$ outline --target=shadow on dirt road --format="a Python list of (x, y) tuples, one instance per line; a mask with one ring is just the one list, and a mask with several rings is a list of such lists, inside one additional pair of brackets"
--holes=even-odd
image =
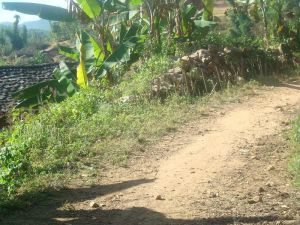
[(270, 215), (264, 215), (252, 217), (247, 217), (239, 216), (235, 217), (231, 216), (226, 217), (206, 218), (193, 219), (189, 220), (179, 219), (174, 219), (166, 218), (164, 214), (141, 207), (136, 207), (124, 210), (114, 209), (108, 210), (99, 208), (88, 210), (78, 210), (66, 207), (66, 205), (78, 202), (82, 202), (93, 199), (98, 196), (102, 196), (111, 193), (115, 192), (154, 181), (154, 180), (140, 180), (133, 180), (110, 185), (93, 186), (89, 188), (82, 188), (59, 191), (51, 194), (51, 203), (47, 205), (47, 201), (43, 201), (43, 205), (36, 206), (32, 212), (30, 208), (20, 211), (6, 219), (4, 224), (0, 221), (0, 225), (19, 225), (23, 224), (28, 225), (107, 225), (188, 225), (223, 225), (240, 223), (247, 224), (252, 224), (268, 222), (273, 222), (285, 220), (289, 220), (289, 218), (282, 218)]

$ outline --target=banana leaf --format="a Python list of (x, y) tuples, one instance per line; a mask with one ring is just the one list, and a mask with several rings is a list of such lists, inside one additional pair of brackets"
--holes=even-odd
[(217, 23), (212, 21), (198, 20), (194, 20), (194, 25), (195, 23), (196, 28), (200, 28), (201, 30), (201, 28), (212, 27), (216, 25)]
[(67, 57), (77, 61), (78, 59), (79, 61), (79, 52), (74, 48), (72, 48), (65, 46), (58, 45), (59, 51), (58, 50), (59, 54), (61, 54)]
[(101, 75), (105, 74), (105, 71), (108, 71), (117, 65), (123, 63), (128, 62), (130, 59), (131, 54), (134, 48), (142, 41), (143, 41), (143, 36), (138, 34), (139, 28), (140, 30), (140, 25), (136, 23), (135, 23), (126, 31), (124, 30), (125, 28), (120, 32), (120, 43), (117, 49), (108, 57), (105, 60), (98, 70), (97, 77), (101, 76)]
[(213, 19), (213, 13), (215, 0), (202, 0), (204, 7), (203, 17), (202, 19), (206, 21), (212, 21)]
[(39, 16), (40, 18), (53, 21), (71, 22), (75, 20), (74, 19), (70, 13), (66, 9), (59, 7), (42, 4), (35, 3), (15, 2), (4, 2), (3, 1), (2, 6), (5, 10), (10, 10), (15, 11), (26, 14)]
[(56, 85), (57, 85), (58, 81), (54, 79), (50, 80), (38, 83), (27, 88), (21, 90), (12, 94), (12, 97), (19, 100), (23, 99), (27, 99), (30, 98), (35, 97), (39, 94), (41, 89), (48, 87), (52, 87)]
[(59, 102), (63, 100), (68, 96), (71, 96), (77, 92), (78, 88), (74, 81), (75, 77), (71, 71), (65, 63), (61, 61), (60, 65), (60, 69), (55, 69), (54, 74), (54, 79), (38, 83), (14, 93), (12, 96), (16, 99), (18, 103), (16, 107), (18, 108), (23, 107), (35, 107), (41, 104), (45, 101), (55, 102)]
[[(87, 88), (88, 86), (88, 80), (86, 68), (85, 63), (84, 57), (80, 57), (80, 62), (77, 68), (77, 85), (82, 88)], [(81, 51), (84, 51), (84, 47), (82, 47), (83, 50)]]
[(102, 9), (101, 4), (98, 0), (77, 0), (76, 2), (78, 3), (80, 7), (83, 11), (90, 19), (94, 19), (99, 16), (100, 16), (101, 12)]

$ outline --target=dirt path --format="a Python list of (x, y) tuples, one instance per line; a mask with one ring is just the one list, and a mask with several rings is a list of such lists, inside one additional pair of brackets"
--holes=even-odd
[(218, 0), (215, 2), (214, 15), (220, 17), (224, 16), (225, 11), (230, 7), (230, 6), (226, 0)]
[[(203, 120), (186, 124), (178, 134), (165, 137), (163, 141), (144, 153), (134, 158), (128, 167), (105, 171), (98, 185), (72, 188), (55, 194), (50, 201), (19, 213), (1, 222), (5, 225), (14, 224), (54, 224), (77, 225), (81, 224), (118, 225), (154, 225), (231, 224), (289, 224), (300, 225), (298, 218), (300, 211), (300, 192), (293, 188), (287, 171), (288, 147), (283, 137), (284, 130), (288, 129), (288, 120), (293, 117), (300, 107), (300, 86), (293, 84), (288, 84), (275, 87), (268, 87), (257, 90), (255, 96), (245, 98), (241, 103), (235, 103), (211, 109), (203, 114)], [(94, 203), (100, 206), (93, 208), (90, 204)]]

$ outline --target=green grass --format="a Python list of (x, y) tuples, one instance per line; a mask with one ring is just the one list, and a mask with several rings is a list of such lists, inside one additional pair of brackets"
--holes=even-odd
[(0, 58), (0, 66), (5, 66), (6, 64), (6, 62)]
[(294, 178), (294, 182), (296, 186), (300, 188), (300, 115), (298, 115), (298, 116), (293, 123), (293, 129), (291, 134), (291, 138), (290, 138), (293, 151), (291, 158), (289, 168), (290, 166), (290, 170)]
[[(226, 102), (237, 101), (240, 97), (251, 93), (256, 83), (249, 83), (241, 87), (231, 87), (221, 92), (205, 97), (196, 97), (172, 95), (162, 104), (160, 100), (149, 100), (147, 96), (150, 88), (149, 82), (155, 77), (166, 71), (171, 65), (171, 61), (163, 56), (154, 56), (134, 72), (132, 76), (128, 75), (119, 86), (105, 91), (95, 88), (84, 90), (60, 104), (53, 104), (43, 109), (36, 115), (29, 115), (25, 120), (16, 122), (12, 128), (0, 133), (0, 159), (2, 163), (1, 179), (2, 187), (0, 207), (4, 208), (10, 205), (21, 205), (19, 200), (26, 196), (30, 196), (30, 200), (24, 202), (31, 202), (35, 195), (51, 188), (60, 188), (83, 171), (92, 178), (100, 167), (107, 164), (120, 165), (125, 164), (130, 155), (138, 151), (144, 151), (146, 145), (150, 145), (167, 133), (175, 130), (185, 122), (199, 118), (205, 107)], [(134, 94), (140, 97), (126, 103), (122, 102), (119, 98)]]

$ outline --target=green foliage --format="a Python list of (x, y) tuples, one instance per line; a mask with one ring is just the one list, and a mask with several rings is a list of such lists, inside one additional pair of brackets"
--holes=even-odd
[(33, 62), (31, 63), (36, 64), (42, 64), (46, 63), (50, 61), (49, 57), (45, 54), (40, 52), (36, 52), (33, 57)]
[(282, 0), (255, 0), (251, 1), (243, 0), (231, 0), (230, 3), (232, 7), (227, 13), (227, 15), (230, 19), (232, 28), (231, 29), (232, 34), (236, 36), (255, 36), (264, 38), (265, 44), (269, 47), (273, 45), (278, 45), (278, 43), (286, 43), (292, 50), (300, 46), (296, 40), (298, 40), (300, 36), (300, 23), (299, 19), (300, 11), (299, 1), (297, 0), (286, 1)]
[[(79, 21), (84, 24), (88, 23), (93, 24), (93, 30), (100, 35), (99, 41), (101, 45), (102, 51), (107, 58), (107, 53), (111, 53), (110, 48), (113, 48), (116, 41), (111, 39), (120, 31), (120, 24), (129, 24), (128, 21), (139, 23), (143, 28), (144, 32), (148, 32), (151, 40), (156, 39), (160, 44), (161, 40), (161, 30), (168, 30), (169, 36), (178, 38), (189, 37), (194, 30), (206, 28), (216, 24), (211, 22), (214, 3), (214, 0), (205, 1), (205, 7), (203, 15), (193, 4), (186, 4), (185, 2), (177, 0), (168, 1), (164, 0), (158, 0), (150, 1), (146, 0), (140, 1), (115, 1), (111, 0), (105, 1), (92, 0), (94, 1), (77, 0), (69, 2), (69, 16), (71, 12), (75, 15), (72, 21), (63, 13), (64, 9), (60, 8), (61, 18), (59, 18), (60, 14), (52, 19), (49, 16), (49, 20), (60, 20), (66, 22), (75, 21), (75, 17)], [(42, 12), (47, 12), (46, 15), (54, 14), (59, 10), (45, 5), (29, 3), (20, 3), (16, 2), (12, 3), (6, 2), (2, 5), (9, 10), (15, 10), (24, 13), (37, 15), (44, 19)], [(56, 27), (53, 29), (57, 30), (60, 28)], [(199, 20), (194, 23), (193, 20)]]
[[(76, 74), (72, 71), (62, 62), (60, 70), (55, 71), (54, 76), (55, 80), (53, 80), (34, 85), (18, 92), (15, 95), (21, 103), (17, 106), (21, 107), (33, 105), (35, 106), (43, 104), (46, 102), (61, 101), (65, 98), (74, 94), (77, 90), (77, 86), (71, 85), (71, 92), (69, 91), (71, 82), (77, 78), (77, 85), (80, 87), (85, 88), (89, 85), (89, 80), (105, 76), (112, 84), (115, 79), (112, 75), (112, 70), (121, 65), (127, 62), (131, 59), (131, 54), (135, 47), (143, 41), (141, 37), (137, 34), (140, 29), (138, 24), (134, 23), (128, 29), (124, 26), (118, 38), (119, 40), (119, 44), (111, 54), (106, 58), (101, 50), (101, 48), (93, 36), (83, 31), (78, 32), (77, 44), (75, 48), (71, 48), (63, 46), (59, 46), (59, 52), (72, 60), (80, 61), (80, 64), (78, 65)], [(67, 75), (63, 75), (64, 80), (68, 80), (68, 85), (62, 82), (62, 76), (57, 76), (57, 74), (66, 74), (67, 71)], [(35, 60), (41, 60), (44, 58), (38, 58)], [(94, 67), (98, 67), (95, 72)], [(44, 55), (37, 55), (37, 56), (41, 57)]]
[(32, 32), (29, 36), (28, 34), (27, 27), (22, 25), (22, 29), (19, 28), (19, 24), (20, 18), (17, 14), (15, 17), (15, 22), (14, 22), (12, 27), (8, 27), (2, 26), (0, 28), (0, 54), (1, 56), (5, 56), (9, 55), (14, 51), (20, 50), (21, 49), (27, 46), (28, 42), (31, 42), (32, 37), (34, 36), (34, 32)]
[(6, 65), (5, 61), (4, 61), (0, 59), (0, 66), (5, 66)]
[[(206, 17), (201, 14), (193, 4), (189, 4), (187, 5), (183, 5), (181, 8), (181, 12), (182, 22), (181, 20), (182, 28), (182, 35), (177, 38), (181, 38), (185, 37), (194, 39), (196, 35), (196, 37), (204, 38), (208, 31), (215, 26), (216, 26), (216, 22), (211, 21), (212, 19), (212, 14), (210, 13), (204, 14), (207, 16)], [(210, 4), (215, 1), (206, 1)], [(211, 8), (207, 10), (212, 10), (212, 8)]]
[(247, 8), (241, 7), (235, 7), (237, 8), (230, 9), (228, 10), (226, 15), (230, 18), (231, 24), (230, 30), (231, 34), (235, 37), (249, 37), (253, 36), (253, 31), (252, 29), (254, 25), (254, 23), (251, 19), (248, 13)]
[(75, 82), (76, 78), (74, 74), (64, 62), (61, 62), (59, 67), (54, 72), (53, 79), (36, 84), (21, 90), (13, 94), (13, 97), (19, 102), (17, 107), (36, 107), (44, 104), (50, 102), (61, 102), (67, 97), (73, 96), (77, 92), (78, 88)]
[(255, 48), (260, 49), (258, 48), (263, 48), (263, 40), (260, 38), (255, 37), (251, 36), (243, 36), (245, 35), (239, 36), (232, 36), (232, 34), (222, 34), (214, 32), (209, 32), (208, 34), (201, 42), (204, 48), (207, 48), (208, 45), (211, 44), (218, 46), (227, 47), (248, 48), (247, 47)]
[(99, 16), (101, 15), (103, 5), (96, 0), (77, 0), (77, 4), (78, 3), (80, 7), (85, 13), (89, 18), (94, 19)]
[(0, 45), (2, 46), (6, 44), (6, 39), (3, 31), (1, 31), (0, 34)]
[(7, 55), (9, 51), (9, 47), (8, 42), (6, 36), (6, 29), (4, 27), (0, 26), (0, 56)]
[(34, 15), (38, 15), (40, 18), (53, 21), (69, 21), (69, 22), (73, 21), (72, 15), (65, 9), (58, 7), (53, 6), (34, 3), (14, 2), (3, 2), (2, 5), (5, 10), (13, 10), (26, 14)]
[[(24, 46), (27, 41), (27, 30), (25, 31), (26, 30), (22, 31), (25, 32), (22, 34), (23, 38), (20, 35), (18, 24), (19, 24), (20, 16), (16, 15), (15, 18), (15, 22), (13, 24), (13, 29), (11, 30), (6, 30), (6, 33), (11, 43), (13, 50), (19, 50), (24, 47)], [(24, 38), (26, 38), (26, 40), (22, 39)]]
[(24, 24), (22, 27), (22, 30), (21, 37), (24, 44), (25, 46), (28, 42), (28, 33), (27, 28)]
[(151, 87), (151, 81), (159, 75), (168, 70), (172, 66), (172, 61), (165, 54), (160, 56), (153, 56), (150, 58), (138, 61), (138, 62), (132, 65), (132, 69), (126, 74), (124, 79), (128, 79), (128, 82), (121, 82), (118, 87), (123, 95), (128, 96), (147, 96)]
[(294, 152), (291, 159), (290, 165), (290, 169), (294, 177), (295, 182), (296, 186), (300, 187), (300, 116), (298, 116), (298, 117), (293, 123), (293, 131), (291, 135), (292, 145), (294, 148)]
[[(209, 6), (204, 14), (191, 4), (185, 4), (181, 1), (150, 1), (146, 0), (122, 1), (70, 1), (72, 14), (66, 10), (40, 4), (24, 3), (3, 3), (4, 8), (30, 14), (38, 15), (42, 18), (51, 19), (62, 23), (52, 23), (52, 31), (57, 40), (68, 39), (78, 33), (78, 38), (74, 48), (59, 45), (60, 53), (79, 64), (77, 74), (64, 63), (55, 72), (52, 80), (39, 83), (14, 94), (22, 107), (46, 105), (36, 115), (29, 113), (23, 121), (16, 119), (14, 125), (0, 134), (0, 198), (6, 199), (18, 193), (20, 186), (40, 177), (67, 171), (80, 169), (83, 163), (92, 156), (114, 162), (124, 161), (128, 155), (128, 151), (146, 137), (150, 139), (159, 136), (179, 121), (184, 120), (183, 111), (189, 108), (190, 97), (171, 96), (163, 105), (157, 100), (150, 101), (148, 97), (151, 80), (165, 72), (174, 63), (166, 55), (160, 56), (145, 57), (138, 50), (148, 48), (151, 55), (155, 46), (162, 52), (180, 55), (185, 53), (186, 49), (193, 50), (213, 44), (224, 47), (263, 47), (262, 38), (255, 34), (253, 27), (265, 22), (266, 32), (265, 38), (269, 38), (271, 16), (279, 15), (278, 6), (270, 4), (258, 7), (258, 1), (254, 1), (256, 13), (250, 14), (250, 1), (232, 1), (233, 8), (227, 14), (231, 21), (231, 35), (209, 32), (217, 23), (208, 20), (212, 19), (210, 13), (213, 9), (209, 4), (214, 1), (205, 1)], [(24, 43), (30, 40), (27, 30), (19, 31), (18, 26), (19, 18), (15, 18), (14, 31), (6, 31), (14, 49), (22, 48)], [(267, 53), (255, 49), (253, 58), (266, 60), (268, 66), (277, 62)], [(283, 35), (284, 39), (291, 37), (291, 30), (299, 30), (299, 20), (290, 21), (288, 35)], [(33, 59), (38, 63), (45, 62), (44, 56), (38, 53)], [(0, 31), (0, 45), (5, 46), (8, 40)], [(293, 165), (294, 171), (299, 171), (299, 158), (297, 157)], [(75, 81), (82, 78), (81, 86), (85, 88), (78, 92), (79, 88)], [(284, 4), (283, 9), (295, 9), (296, 5)], [(123, 68), (132, 63), (131, 70), (123, 73)], [(272, 33), (278, 33), (278, 24)], [(249, 60), (245, 64), (250, 63), (251, 56), (249, 52)], [(95, 87), (87, 87), (91, 82)], [(161, 121), (159, 128), (157, 124), (157, 120)], [(136, 56), (141, 58), (136, 63)], [(282, 22), (278, 19), (277, 24)], [(254, 72), (249, 70), (248, 74)], [(66, 29), (70, 25), (70, 30)]]
[(17, 34), (13, 32), (8, 30), (7, 33), (7, 35), (11, 43), (13, 50), (19, 50), (23, 48), (24, 46), (24, 44), (22, 38)]
[(75, 42), (76, 38), (75, 34), (77, 30), (80, 25), (78, 23), (74, 22), (70, 23), (64, 22), (52, 22), (50, 23), (51, 27), (51, 34), (54, 39), (59, 42), (61, 41), (70, 40), (71, 42)]
[(214, 20), (213, 19), (213, 12), (214, 8), (215, 0), (203, 0), (202, 3), (203, 1), (204, 9), (203, 16), (203, 20), (210, 21)]
[[(1, 161), (0, 165), (4, 172), (0, 174), (1, 187), (0, 198), (0, 205), (5, 203), (8, 198), (15, 199), (23, 192), (30, 190), (31, 183), (38, 183), (48, 186), (52, 186), (49, 177), (55, 177), (59, 174), (69, 172), (74, 174), (79, 170), (83, 169), (85, 165), (101, 164), (101, 162), (110, 163), (124, 163), (132, 151), (137, 149), (163, 135), (191, 117), (199, 116), (202, 105), (207, 101), (205, 98), (197, 100), (187, 96), (170, 96), (163, 105), (159, 100), (148, 100), (146, 93), (150, 90), (149, 81), (167, 71), (172, 62), (165, 56), (153, 56), (153, 58), (136, 65), (135, 71), (126, 75), (119, 86), (108, 90), (96, 88), (89, 88), (77, 93), (60, 104), (50, 104), (47, 108), (43, 108), (37, 115), (23, 113), (23, 120), (16, 119), (14, 126), (0, 133), (0, 151)], [(230, 90), (216, 97), (222, 101), (230, 99)], [(124, 98), (132, 94), (136, 94), (137, 98), (125, 102)], [(43, 177), (47, 178), (47, 182), (42, 181)], [(248, 93), (244, 89), (241, 93)], [(198, 100), (198, 105), (193, 104)], [(160, 121), (159, 127), (156, 122)]]
[[(93, 143), (97, 140), (102, 139), (104, 145), (106, 139), (108, 140), (122, 136), (129, 138), (135, 138), (136, 134), (145, 132), (143, 123), (145, 115), (152, 116), (151, 123), (155, 123), (157, 119), (156, 112), (151, 110), (162, 107), (153, 102), (153, 104), (143, 100), (138, 105), (125, 103), (117, 100), (123, 95), (123, 87), (127, 86), (131, 88), (131, 92), (138, 93), (143, 84), (137, 85), (142, 77), (142, 73), (145, 72), (144, 76), (153, 76), (151, 72), (158, 74), (168, 68), (169, 63), (165, 58), (155, 57), (140, 70), (140, 75), (135, 78), (131, 81), (125, 81), (121, 88), (111, 91), (100, 91), (97, 89), (87, 89), (75, 94), (73, 97), (66, 100), (61, 104), (54, 104), (46, 108), (42, 109), (38, 115), (28, 115), (25, 121), (19, 121), (10, 129), (0, 133), (1, 159), (0, 164), (2, 173), (0, 175), (0, 184), (7, 195), (12, 194), (15, 188), (27, 180), (42, 174), (55, 173), (62, 170), (77, 167), (77, 163), (83, 158), (95, 153), (88, 150)], [(19, 95), (25, 93), (20, 91)]]
[(4, 147), (0, 149), (0, 160), (1, 164), (0, 177), (0, 186), (2, 186), (6, 188), (5, 193), (6, 191), (6, 195), (10, 195), (14, 193), (16, 191), (16, 187), (21, 184), (22, 179), (27, 176), (28, 170), (28, 163), (26, 155), (26, 152), (22, 152), (27, 148), (21, 144), (23, 143), (19, 143), (12, 148), (8, 147)]

